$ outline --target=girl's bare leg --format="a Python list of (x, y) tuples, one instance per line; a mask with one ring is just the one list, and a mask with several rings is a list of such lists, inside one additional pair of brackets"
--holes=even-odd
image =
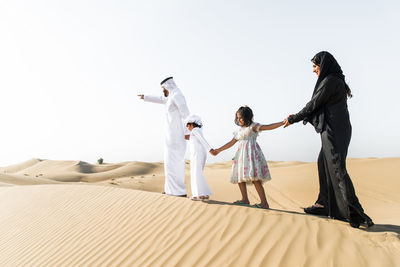
[(242, 183), (238, 183), (238, 185), (240, 189), (242, 196), (242, 202), (246, 204), (249, 204), (250, 203), (248, 198), (246, 184), (245, 182), (240, 182)]
[(266, 197), (264, 189), (260, 181), (253, 181), (253, 183), (260, 198), (261, 202), (260, 204), (262, 208), (269, 208), (269, 205), (266, 199)]

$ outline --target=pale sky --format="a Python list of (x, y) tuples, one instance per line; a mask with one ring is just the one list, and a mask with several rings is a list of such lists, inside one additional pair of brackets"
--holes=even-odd
[[(283, 120), (287, 115), (298, 112), (310, 99), (316, 80), (310, 60), (318, 51), (327, 50), (333, 54), (341, 66), (354, 95), (348, 102), (353, 130), (352, 140), (349, 149), (349, 157), (400, 157), (400, 139), (400, 91), (398, 77), (400, 54), (399, 18), (400, 8), (399, 1), (259, 1), (180, 0), (112, 1), (44, 1), (0, 0), (0, 120), (0, 167), (34, 158), (61, 160), (81, 160), (95, 163), (100, 156), (107, 162), (136, 161), (163, 161), (163, 140), (164, 106), (141, 102), (136, 95), (140, 93), (157, 95), (162, 93), (158, 82), (172, 75), (186, 98), (190, 111), (203, 117), (204, 134), (211, 146), (218, 147), (230, 140), (237, 127), (233, 122), (235, 111), (242, 105), (249, 105), (255, 113), (255, 121), (266, 124)], [(316, 161), (320, 147), (320, 138), (311, 125), (298, 123), (285, 129), (281, 128), (261, 133), (258, 140), (267, 160)], [(237, 147), (223, 152), (216, 157), (209, 155), (208, 162), (231, 160)]]

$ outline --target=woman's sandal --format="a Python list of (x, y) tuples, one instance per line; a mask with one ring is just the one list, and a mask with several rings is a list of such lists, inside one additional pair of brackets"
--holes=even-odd
[(313, 205), (303, 209), (306, 214), (318, 215), (323, 216), (328, 216), (328, 213), (326, 208), (322, 206)]

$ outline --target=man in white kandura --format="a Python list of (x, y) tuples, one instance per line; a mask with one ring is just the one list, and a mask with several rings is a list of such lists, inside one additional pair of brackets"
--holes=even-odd
[(166, 132), (164, 150), (164, 161), (165, 181), (164, 190), (165, 194), (186, 197), (187, 194), (185, 182), (185, 162), (186, 142), (189, 138), (190, 133), (184, 125), (184, 121), (189, 115), (189, 111), (184, 96), (176, 85), (172, 77), (168, 77), (161, 82), (161, 86), (164, 94), (163, 96), (159, 96), (137, 95), (146, 102), (150, 102), (164, 104), (166, 109)]

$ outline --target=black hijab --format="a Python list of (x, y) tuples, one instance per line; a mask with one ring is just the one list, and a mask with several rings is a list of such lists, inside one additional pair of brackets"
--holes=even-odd
[[(315, 85), (313, 93), (312, 98), (314, 97), (322, 82), (327, 76), (335, 76), (345, 81), (345, 76), (344, 76), (340, 66), (335, 59), (328, 51), (323, 51), (316, 54), (311, 60), (312, 62), (320, 67), (320, 74)], [(308, 121), (314, 126), (316, 131), (319, 133), (323, 131), (325, 124), (325, 115), (323, 109), (316, 110), (310, 117), (304, 118), (303, 122), (305, 125)]]
[(341, 68), (334, 57), (328, 52), (327, 51), (323, 51), (318, 53), (311, 59), (312, 62), (320, 67), (320, 74), (314, 88), (313, 95), (313, 97), (320, 83), (329, 75), (332, 75), (338, 77), (344, 81), (345, 81), (345, 77)]

